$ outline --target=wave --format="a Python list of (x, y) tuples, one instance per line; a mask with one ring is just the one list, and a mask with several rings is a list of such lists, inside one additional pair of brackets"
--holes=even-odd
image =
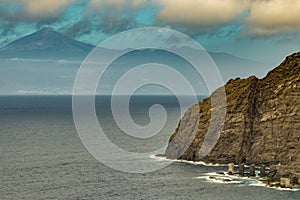
[(217, 166), (221, 167), (228, 166), (223, 164), (218, 164), (206, 163), (202, 161), (193, 161), (183, 160), (173, 159), (169, 159), (164, 156), (151, 155), (148, 157), (162, 161), (164, 160), (165, 161), (170, 161), (180, 163), (186, 163), (194, 165), (210, 166)]
[[(268, 184), (262, 182), (260, 177), (241, 177), (227, 174), (229, 173), (227, 172), (207, 172), (209, 173), (204, 173), (203, 176), (194, 177), (194, 178), (199, 179), (203, 179), (208, 182), (214, 183), (225, 184), (238, 184), (246, 186), (259, 187), (263, 187), (284, 191), (300, 191), (300, 188), (291, 188), (271, 187), (267, 185)], [(165, 161), (172, 162), (185, 163), (194, 165), (209, 166), (218, 166), (223, 167), (228, 165), (214, 164), (208, 164), (204, 162), (198, 162), (183, 160), (169, 159), (163, 156), (151, 155), (149, 157), (157, 160), (158, 161)], [(257, 174), (260, 171), (256, 171)], [(239, 165), (234, 165), (237, 166)], [(247, 167), (249, 166), (244, 166)]]

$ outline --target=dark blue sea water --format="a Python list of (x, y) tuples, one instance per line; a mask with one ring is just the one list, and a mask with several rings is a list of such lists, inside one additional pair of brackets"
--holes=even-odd
[[(80, 140), (74, 125), (71, 107), (72, 99), (67, 96), (0, 96), (0, 199), (129, 199), (213, 199), (227, 200), (248, 199), (300, 199), (300, 191), (284, 191), (258, 186), (256, 180), (241, 179), (229, 184), (220, 183), (209, 181), (207, 177), (217, 171), (227, 171), (226, 167), (217, 166), (211, 167), (193, 163), (175, 162), (164, 168), (150, 173), (134, 174), (117, 171), (106, 166), (91, 156)], [(174, 97), (159, 97), (141, 96), (132, 99), (130, 106), (132, 118), (140, 125), (146, 125), (149, 121), (148, 110), (150, 105), (157, 103), (163, 104), (168, 112), (168, 120), (164, 129), (157, 135), (149, 139), (134, 139), (125, 135), (114, 122), (109, 108), (109, 97), (96, 97), (96, 108), (100, 122), (108, 138), (120, 147), (128, 151), (137, 152), (150, 152), (167, 144), (170, 136), (174, 131), (180, 118), (179, 105)], [(154, 162), (169, 162), (157, 158), (153, 158)]]

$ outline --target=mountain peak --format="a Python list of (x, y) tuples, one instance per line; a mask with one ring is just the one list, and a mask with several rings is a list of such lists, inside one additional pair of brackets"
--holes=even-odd
[(294, 53), (291, 55), (286, 58), (288, 58), (292, 59), (296, 58), (300, 58), (300, 52), (296, 53)]
[(264, 78), (266, 79), (274, 79), (274, 82), (277, 78), (279, 81), (283, 77), (289, 76), (291, 78), (299, 75), (300, 67), (300, 51), (299, 53), (295, 53), (286, 57), (286, 59), (277, 67), (269, 72), (268, 71), (267, 77)]
[(52, 29), (48, 27), (45, 27), (41, 29), (37, 32), (45, 32), (54, 31)]
[(34, 33), (32, 34), (41, 34), (46, 36), (50, 34), (60, 35), (63, 36), (63, 35), (59, 33), (48, 27), (45, 27), (41, 29)]
[(14, 41), (11, 43), (0, 49), (0, 57), (4, 57), (13, 58), (17, 57), (20, 58), (43, 58), (47, 59), (51, 58), (60, 59), (79, 58), (84, 58), (93, 48), (93, 46), (75, 40), (63, 35), (60, 33), (55, 31), (48, 27), (45, 27), (33, 33)]

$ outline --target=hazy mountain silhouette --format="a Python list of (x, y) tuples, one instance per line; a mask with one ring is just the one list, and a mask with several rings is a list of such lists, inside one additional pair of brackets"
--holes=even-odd
[(87, 44), (75, 40), (63, 35), (48, 28), (43, 28), (43, 29), (14, 41), (0, 49), (0, 57), (5, 58), (29, 58), (50, 59), (48, 58), (57, 59), (82, 59), (93, 49), (92, 45)]
[[(94, 46), (77, 41), (52, 30), (48, 28), (43, 29), (14, 41), (0, 49), (0, 81), (2, 86), (0, 92), (14, 94), (20, 91), (46, 91), (55, 91), (52, 93), (58, 93), (66, 91), (71, 92), (77, 70), (80, 66), (82, 61), (94, 47)], [(192, 70), (188, 62), (176, 55), (166, 51), (150, 49), (151, 50), (136, 50), (124, 56), (121, 56), (109, 69), (106, 73), (108, 77), (105, 83), (108, 88), (124, 73), (136, 66), (147, 63), (151, 63), (155, 62), (170, 66), (177, 70), (189, 79), (196, 87), (197, 91), (204, 94), (207, 90), (205, 84), (199, 75)], [(247, 77), (254, 75), (261, 77), (265, 76), (270, 69), (267, 65), (247, 59), (240, 58), (226, 53), (209, 53), (217, 65), (224, 81), (234, 77)], [(108, 50), (100, 47), (98, 52), (105, 56), (114, 53), (120, 53), (115, 50)], [(199, 56), (197, 52), (186, 47), (185, 51), (195, 56)], [(171, 82), (173, 77), (164, 77), (169, 78)], [(62, 91), (56, 92), (57, 88)], [(202, 63), (204, 68), (207, 65)]]
[[(60, 33), (54, 31), (48, 28), (44, 28), (36, 32), (16, 40), (5, 46), (0, 49), (0, 58), (19, 58), (44, 60), (48, 59), (57, 60), (63, 60), (82, 61), (91, 51), (95, 46), (84, 43), (70, 38)], [(238, 76), (243, 77), (247, 77), (251, 75), (255, 75), (259, 77), (265, 76), (266, 72), (269, 70), (268, 65), (248, 59), (241, 58), (225, 53), (221, 53), (209, 52), (209, 53), (219, 68), (222, 75), (225, 80)], [(165, 53), (161, 50), (150, 50), (153, 52), (145, 55), (143, 50), (139, 50), (131, 55), (129, 55), (124, 61), (125, 65), (134, 67), (134, 64), (141, 64), (140, 61), (149, 62), (157, 61), (157, 62), (161, 61), (165, 64), (174, 65), (184, 68), (184, 64), (175, 60), (176, 55), (169, 53)], [(99, 53), (105, 54), (118, 53), (116, 50), (99, 49)], [(192, 54), (196, 52), (188, 47), (181, 47)], [(25, 61), (22, 65), (26, 66)], [(195, 56), (199, 56), (196, 53)]]

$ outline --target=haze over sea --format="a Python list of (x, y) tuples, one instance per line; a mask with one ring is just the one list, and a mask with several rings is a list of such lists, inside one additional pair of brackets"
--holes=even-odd
[[(299, 192), (276, 190), (257, 186), (255, 180), (242, 179), (230, 184), (212, 182), (207, 179), (210, 173), (218, 171), (227, 171), (226, 167), (212, 167), (182, 162), (175, 162), (164, 168), (154, 172), (142, 174), (133, 174), (116, 171), (102, 164), (90, 155), (81, 142), (75, 128), (71, 111), (72, 98), (68, 96), (0, 96), (0, 175), (0, 199), (223, 199), (227, 200), (244, 199), (299, 199)], [(110, 97), (96, 97), (96, 108), (102, 126), (110, 140), (123, 149), (134, 152), (149, 152), (162, 147), (167, 144), (169, 138), (175, 129), (180, 118), (180, 112), (178, 103), (175, 97), (165, 96), (152, 97), (148, 96), (141, 96), (133, 97), (130, 105), (132, 118), (139, 124), (144, 125), (149, 124), (148, 110), (151, 105), (161, 103), (166, 109), (168, 113), (168, 120), (163, 130), (157, 135), (149, 139), (137, 140), (122, 133), (113, 120), (110, 111)], [(153, 158), (157, 162), (168, 162), (157, 158)]]

